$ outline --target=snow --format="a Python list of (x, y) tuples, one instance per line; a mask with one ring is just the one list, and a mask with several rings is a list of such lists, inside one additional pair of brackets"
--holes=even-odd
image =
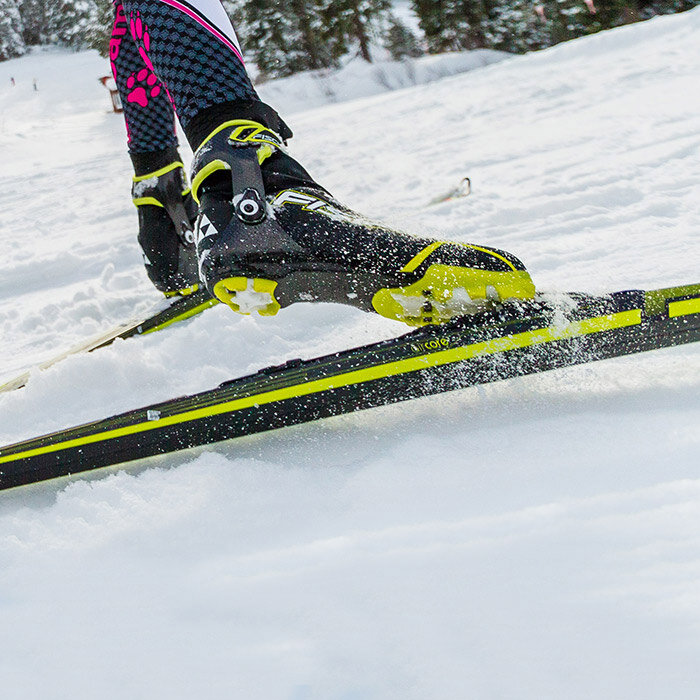
[(379, 47), (373, 47), (374, 62), (369, 64), (358, 56), (352, 57), (339, 69), (332, 71), (312, 71), (264, 83), (259, 86), (258, 92), (263, 100), (278, 107), (283, 114), (300, 111), (304, 111), (330, 103), (342, 102), (433, 82), (446, 77), (463, 73), (508, 59), (510, 54), (489, 49), (446, 53), (401, 61), (394, 61), (388, 58), (387, 52)]
[(411, 0), (395, 0), (392, 4), (392, 12), (398, 19), (413, 31), (416, 35), (420, 36), (421, 34), (418, 18), (411, 6)]
[[(700, 347), (688, 346), (530, 377), (322, 421), (129, 466), (0, 493), (0, 671), (4, 698), (265, 698), (285, 700), (411, 700), (455, 697), (577, 700), (586, 698), (695, 699), (699, 688)], [(526, 261), (540, 289), (594, 291), (698, 282), (700, 141), (698, 29), (699, 10), (601, 34), (418, 87), (293, 112), (295, 82), (274, 102), (296, 131), (291, 150), (337, 196), (360, 211), (415, 232), (507, 248)], [(48, 51), (0, 64), (1, 246), (0, 381), (157, 301), (140, 263), (122, 125), (97, 79), (106, 69), (95, 55)], [(192, 391), (291, 357), (307, 357), (403, 332), (398, 324), (343, 307), (303, 304), (268, 319), (242, 318), (219, 306), (181, 326), (63, 362), (33, 376), (25, 389), (0, 397), (0, 445)], [(466, 199), (426, 206), (435, 194), (453, 188), (467, 174), (474, 190)]]

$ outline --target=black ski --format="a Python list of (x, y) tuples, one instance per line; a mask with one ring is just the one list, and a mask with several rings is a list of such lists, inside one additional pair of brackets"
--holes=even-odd
[(598, 297), (576, 294), (506, 304), (496, 311), (457, 319), (443, 325), (425, 327), (397, 338), (310, 360), (293, 360), (226, 383), (213, 389), (0, 448), (0, 489), (21, 485), (327, 417), (522, 375), (676, 345), (700, 341), (700, 284), (652, 291), (625, 291)]
[(108, 346), (117, 339), (124, 339), (157, 331), (173, 324), (191, 317), (218, 303), (218, 300), (214, 299), (203, 289), (186, 296), (160, 301), (153, 311), (121, 323), (106, 331), (50, 358), (31, 370), (26, 371), (0, 385), (0, 393), (11, 391), (24, 387), (35, 369), (46, 369), (68, 357), (79, 353), (90, 352)]

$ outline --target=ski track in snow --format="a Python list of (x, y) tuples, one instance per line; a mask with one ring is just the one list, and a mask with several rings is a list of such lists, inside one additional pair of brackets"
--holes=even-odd
[[(688, 346), (515, 380), (295, 427), (93, 474), (0, 494), (0, 666), (4, 698), (236, 698), (363, 700), (446, 698), (578, 698), (695, 699), (699, 687), (700, 619), (700, 347)], [(337, 196), (360, 211), (414, 232), (500, 246), (523, 257), (540, 289), (598, 291), (700, 282), (700, 115), (699, 10), (601, 34), (419, 87), (291, 114), (292, 152)], [(0, 64), (0, 147), (5, 165), (0, 181), (1, 380), (151, 305), (158, 299), (141, 269), (121, 118), (108, 113), (108, 97), (96, 79), (107, 67), (94, 55), (48, 51)], [(326, 305), (297, 305), (268, 320), (244, 319), (218, 307), (165, 333), (123, 342), (34, 374), (24, 390), (0, 397), (0, 444), (202, 389), (291, 357), (308, 357), (398, 334), (402, 326), (354, 310)], [(426, 203), (467, 175), (473, 180), (471, 197), (428, 207)], [(286, 116), (284, 89), (275, 105)]]

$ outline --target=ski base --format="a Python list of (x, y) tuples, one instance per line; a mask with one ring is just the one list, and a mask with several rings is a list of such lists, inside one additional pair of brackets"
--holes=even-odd
[(456, 319), (439, 326), (427, 326), (393, 339), (310, 360), (293, 360), (223, 384), (216, 388), (0, 448), (0, 488), (7, 488), (103, 467), (386, 404), (573, 365), (700, 341), (700, 284), (650, 291), (623, 291), (600, 297), (581, 294), (509, 302), (496, 311)]

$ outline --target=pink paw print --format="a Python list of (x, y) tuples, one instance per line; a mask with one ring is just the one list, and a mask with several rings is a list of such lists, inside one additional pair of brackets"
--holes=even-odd
[(130, 14), (130, 28), (131, 34), (138, 46), (139, 53), (145, 64), (151, 72), (154, 72), (154, 67), (148, 55), (150, 48), (150, 34), (147, 25), (142, 20), (138, 11), (135, 17), (133, 13)]
[(136, 73), (132, 74), (127, 81), (127, 87), (130, 91), (127, 97), (128, 103), (135, 103), (143, 107), (147, 107), (149, 103), (149, 98), (155, 98), (161, 93), (161, 87), (158, 82), (156, 75), (145, 68)]

